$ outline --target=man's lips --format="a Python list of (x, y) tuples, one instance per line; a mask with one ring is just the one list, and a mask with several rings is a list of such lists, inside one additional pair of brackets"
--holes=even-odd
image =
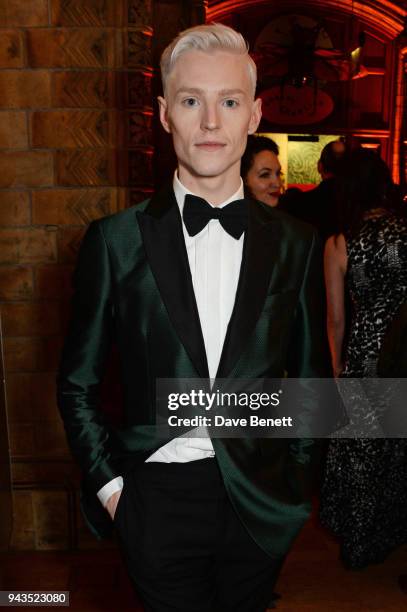
[(209, 150), (218, 150), (226, 146), (225, 143), (218, 142), (212, 141), (206, 141), (208, 142), (197, 143), (194, 145), (200, 149)]
[(278, 191), (274, 192), (269, 192), (269, 195), (273, 197), (278, 198), (280, 196), (280, 192)]

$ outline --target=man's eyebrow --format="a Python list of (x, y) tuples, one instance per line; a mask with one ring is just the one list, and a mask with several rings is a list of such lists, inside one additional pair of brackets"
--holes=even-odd
[(241, 94), (246, 95), (244, 94), (248, 93), (243, 90), (238, 88), (233, 88), (235, 89), (224, 89), (219, 92), (220, 95), (228, 95)]
[(196, 93), (198, 94), (203, 93), (203, 90), (199, 88), (193, 87), (182, 87), (176, 90), (176, 95), (180, 94), (181, 93)]
[[(198, 94), (202, 94), (207, 92), (203, 89), (194, 87), (182, 87), (176, 90), (176, 95), (183, 93)], [(230, 95), (241, 94), (245, 95), (247, 92), (238, 88), (233, 89), (223, 89), (218, 92), (218, 96)]]

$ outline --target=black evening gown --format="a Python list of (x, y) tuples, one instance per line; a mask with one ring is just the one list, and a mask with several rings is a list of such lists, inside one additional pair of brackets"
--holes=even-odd
[[(340, 539), (342, 560), (347, 568), (359, 569), (373, 563), (380, 563), (398, 546), (407, 542), (407, 439), (366, 438), (330, 440), (322, 492), (320, 515), (322, 524), (330, 529)], [(377, 362), (384, 334), (400, 305), (407, 300), (407, 221), (392, 215), (386, 215), (366, 219), (357, 236), (347, 238), (348, 270), (346, 279), (352, 303), (350, 326), (344, 357), (344, 370), (341, 377), (360, 378), (377, 376)]]

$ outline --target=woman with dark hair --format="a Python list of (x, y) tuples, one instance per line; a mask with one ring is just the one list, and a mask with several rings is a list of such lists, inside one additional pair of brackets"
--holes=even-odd
[[(381, 347), (387, 330), (399, 308), (407, 299), (407, 222), (387, 165), (374, 150), (359, 149), (351, 153), (338, 182), (339, 233), (329, 238), (326, 244), (324, 261), (327, 296), (327, 329), (335, 377), (360, 379), (378, 376), (377, 365)], [(407, 440), (365, 437), (330, 441), (321, 500), (321, 518), (323, 525), (329, 528), (340, 538), (342, 559), (347, 568), (356, 569), (383, 561), (394, 548), (407, 542)], [(345, 341), (345, 291), (350, 291), (351, 310), (347, 336)], [(349, 408), (356, 410), (351, 419), (367, 419), (363, 408), (354, 403)]]
[(242, 158), (241, 167), (241, 173), (247, 194), (254, 199), (273, 207), (278, 205), (279, 198), (281, 194), (282, 184), (282, 180), (281, 165), (278, 158), (279, 151), (278, 146), (271, 138), (261, 136), (249, 135), (245, 152)]

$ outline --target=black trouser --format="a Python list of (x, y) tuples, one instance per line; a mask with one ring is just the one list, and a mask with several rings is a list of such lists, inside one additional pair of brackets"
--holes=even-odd
[(283, 560), (269, 556), (255, 543), (237, 516), (227, 496), (216, 460), (206, 459), (187, 463), (145, 463), (124, 478), (124, 485), (114, 520), (121, 550), (132, 581), (148, 612), (265, 612)]

